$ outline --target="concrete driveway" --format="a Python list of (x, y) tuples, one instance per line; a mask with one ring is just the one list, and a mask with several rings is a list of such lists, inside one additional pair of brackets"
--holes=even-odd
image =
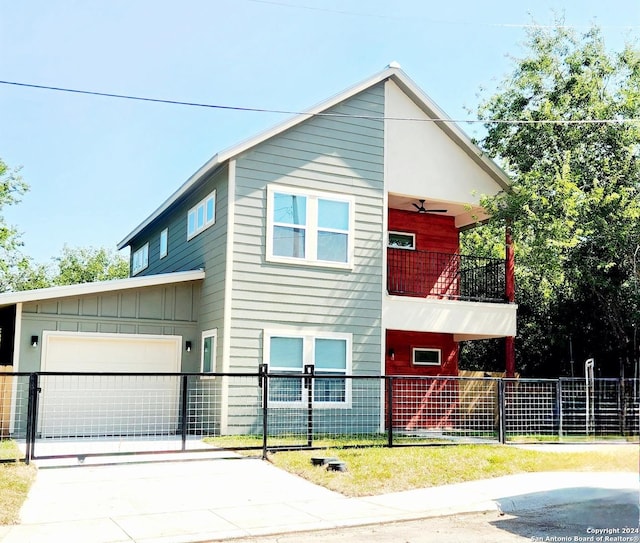
[[(638, 474), (629, 473), (533, 473), (363, 498), (348, 498), (312, 484), (258, 459), (225, 458), (207, 453), (180, 456), (180, 461), (170, 461), (41, 468), (21, 513), (21, 525), (0, 528), (0, 542), (5, 543), (46, 542), (117, 543), (121, 542), (156, 543), (179, 543), (328, 529), (487, 511), (498, 517), (523, 518), (532, 511), (540, 511), (599, 500), (615, 499), (629, 502), (628, 521), (637, 526)], [(599, 529), (611, 527), (612, 516), (595, 517), (587, 506), (583, 520), (590, 523), (580, 528), (582, 536), (589, 527)]]

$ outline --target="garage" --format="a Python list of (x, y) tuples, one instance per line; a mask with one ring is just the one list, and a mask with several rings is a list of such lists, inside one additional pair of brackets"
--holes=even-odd
[[(40, 375), (40, 388), (38, 430), (42, 437), (146, 436), (176, 433), (179, 423), (179, 377), (149, 374), (180, 372), (182, 336), (167, 335), (119, 334), (44, 331), (42, 339), (42, 352), (41, 367), (43, 372), (70, 372), (65, 375)], [(131, 375), (105, 375), (105, 373), (125, 373)]]

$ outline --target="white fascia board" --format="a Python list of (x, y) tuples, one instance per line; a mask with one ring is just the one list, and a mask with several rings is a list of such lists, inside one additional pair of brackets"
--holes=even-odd
[(121, 250), (130, 244), (131, 240), (163, 213), (175, 202), (184, 195), (199, 181), (205, 176), (213, 172), (222, 163), (219, 159), (217, 153), (199, 169), (186, 181), (149, 216), (117, 244), (117, 249)]
[(269, 139), (281, 133), (383, 81), (391, 78), (428, 115), (433, 118), (450, 120), (446, 122), (436, 122), (440, 128), (452, 138), (477, 164), (490, 174), (503, 189), (508, 190), (510, 183), (509, 177), (473, 143), (470, 139), (399, 67), (388, 67), (371, 77), (292, 117), (259, 134), (216, 154), (196, 172), (154, 212), (122, 240), (116, 245), (119, 250), (129, 245), (132, 239), (165, 211), (204, 177), (231, 159)]
[(387, 68), (381, 72), (364, 81), (363, 81), (301, 113), (296, 115), (281, 123), (240, 143), (219, 152), (206, 163), (196, 172), (154, 212), (116, 245), (120, 251), (129, 244), (131, 240), (173, 204), (177, 200), (206, 175), (210, 174), (213, 170), (233, 158), (253, 147), (301, 123), (315, 115), (388, 78), (400, 70), (393, 68)]
[(117, 291), (130, 289), (201, 280), (205, 278), (205, 270), (186, 271), (137, 277), (122, 279), (69, 285), (0, 294), (0, 307), (14, 304), (76, 296), (96, 294), (113, 291)]

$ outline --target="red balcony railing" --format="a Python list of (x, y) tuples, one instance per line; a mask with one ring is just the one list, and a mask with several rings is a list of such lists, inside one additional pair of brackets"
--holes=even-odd
[(505, 289), (505, 261), (501, 259), (422, 251), (389, 248), (387, 262), (387, 289), (389, 294), (422, 297), (493, 302), (506, 302)]

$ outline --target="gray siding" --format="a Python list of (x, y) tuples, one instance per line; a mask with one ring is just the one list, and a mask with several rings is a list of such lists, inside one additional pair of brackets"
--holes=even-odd
[[(309, 120), (255, 147), (237, 159), (236, 176), (231, 363), (232, 369), (253, 371), (262, 359), (262, 330), (282, 326), (297, 326), (324, 332), (349, 332), (353, 334), (353, 372), (359, 374), (380, 374), (381, 346), (380, 330), (382, 297), (383, 195), (383, 120), (318, 116)], [(339, 270), (305, 266), (290, 266), (265, 262), (267, 186), (272, 183), (356, 196), (354, 270)], [(384, 113), (384, 87), (382, 83), (332, 108), (329, 112), (382, 117)]]
[[(228, 198), (228, 171), (226, 167), (207, 178), (183, 200), (179, 202), (140, 233), (131, 243), (131, 253), (149, 241), (149, 267), (136, 275), (148, 275), (198, 269), (205, 269), (206, 278), (202, 285), (201, 296), (199, 303), (198, 328), (191, 357), (194, 361), (187, 371), (200, 371), (200, 339), (202, 331), (218, 328), (217, 352), (216, 359), (220, 368), (223, 337), (222, 333), (225, 274)], [(216, 219), (214, 224), (191, 239), (187, 241), (187, 212), (195, 205), (215, 189), (216, 191)], [(160, 232), (168, 227), (168, 255), (160, 260), (159, 256)]]
[[(141, 276), (205, 268), (208, 263), (217, 262), (214, 247), (226, 234), (227, 184), (227, 172), (226, 168), (208, 177), (185, 198), (176, 204), (140, 233), (131, 243), (131, 255), (146, 243), (149, 242), (149, 266), (136, 275)], [(216, 223), (192, 239), (187, 240), (187, 211), (215, 189), (216, 191)], [(161, 259), (159, 255), (160, 245), (160, 233), (168, 227), (168, 255)]]
[[(197, 320), (199, 312), (200, 288), (199, 283), (179, 283), (181, 284), (127, 290), (115, 293), (82, 296), (24, 304), (21, 323), (20, 367), (18, 371), (40, 371), (42, 340), (37, 348), (30, 346), (30, 336), (37, 335), (40, 339), (45, 330), (84, 332), (171, 335), (178, 335), (197, 344), (198, 340)], [(182, 361), (183, 371), (194, 371), (193, 364), (196, 354), (183, 352)]]

